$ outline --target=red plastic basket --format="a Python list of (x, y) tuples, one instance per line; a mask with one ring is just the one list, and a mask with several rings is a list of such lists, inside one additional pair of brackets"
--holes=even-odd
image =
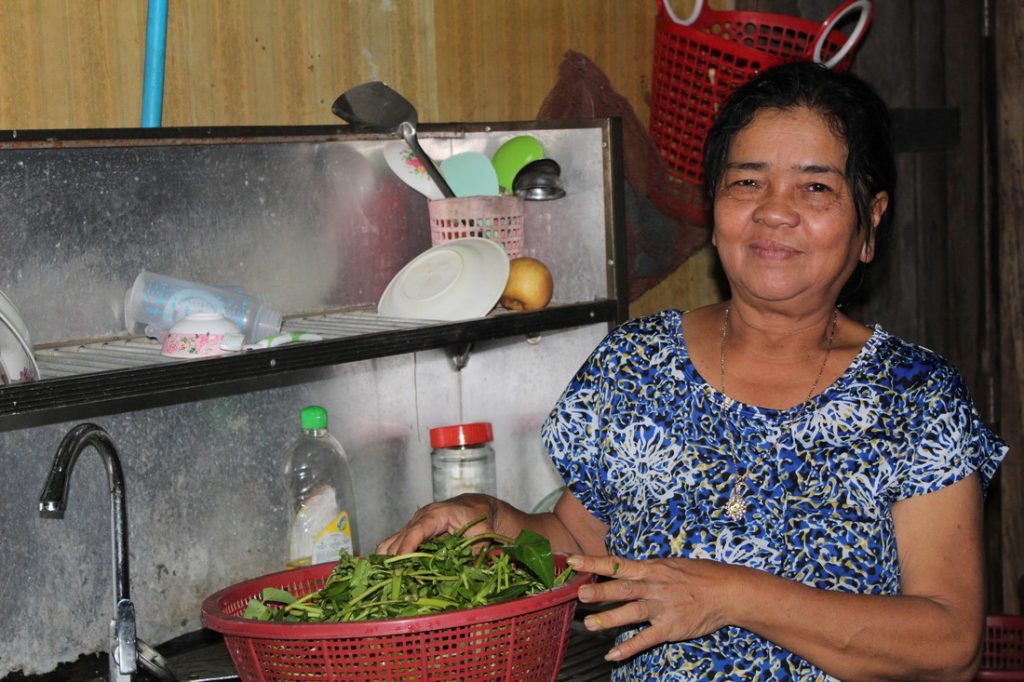
[[(683, 186), (677, 188), (687, 205), (704, 206), (702, 148), (707, 131), (720, 106), (731, 92), (760, 71), (786, 62), (812, 60), (839, 71), (848, 69), (856, 49), (870, 24), (874, 10), (873, 0), (846, 0), (821, 24), (797, 17), (749, 11), (726, 11), (703, 8), (703, 0), (698, 0), (689, 19), (679, 20), (666, 0), (660, 0), (655, 32), (650, 119), (650, 133), (667, 164), (671, 178)], [(849, 37), (835, 30), (835, 25), (851, 13), (858, 11), (861, 17)]]
[[(392, 681), (450, 681), (515, 680), (524, 682), (555, 681), (567, 646), (579, 586), (594, 579), (591, 574), (578, 574), (569, 583), (538, 594), (495, 605), (403, 619), (320, 624), (261, 622), (240, 617), (250, 599), (259, 596), (265, 587), (284, 588), (298, 597), (320, 589), (334, 566), (332, 562), (262, 576), (224, 589), (203, 600), (202, 621), (205, 627), (221, 633), (242, 682), (276, 682), (306, 680), (331, 682)], [(565, 565), (564, 556), (556, 556), (556, 566), (560, 571)]]
[(976, 680), (1024, 680), (1024, 616), (1006, 615), (989, 615), (986, 619), (986, 628), (981, 666)]

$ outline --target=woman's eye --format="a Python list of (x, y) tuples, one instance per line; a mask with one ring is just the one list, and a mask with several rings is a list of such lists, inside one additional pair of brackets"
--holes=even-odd
[(827, 185), (822, 183), (811, 183), (807, 185), (807, 189), (811, 192), (819, 193), (824, 192), (830, 192), (831, 188)]

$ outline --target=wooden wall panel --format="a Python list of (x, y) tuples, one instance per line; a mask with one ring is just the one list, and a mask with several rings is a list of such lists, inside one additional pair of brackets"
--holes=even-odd
[[(596, 2), (589, 0), (405, 0), (398, 2), (323, 0), (169, 0), (163, 122), (165, 126), (320, 124), (337, 122), (329, 110), (334, 98), (348, 87), (374, 78), (386, 81), (413, 102), (425, 122), (532, 119), (557, 78), (557, 69), (567, 49), (584, 53), (604, 69), (618, 91), (630, 100), (645, 122), (656, 2)], [(147, 0), (2, 0), (0, 16), (0, 129), (137, 126), (140, 118)], [(673, 0), (679, 11), (688, 11), (693, 0)]]
[(0, 5), (0, 106), (0, 127), (7, 129), (112, 127), (138, 124), (140, 106), (145, 14), (145, 3), (132, 0), (125, 2), (114, 0), (4, 0)]
[(1020, 459), (1024, 445), (1024, 399), (1021, 394), (1024, 383), (1024, 218), (1024, 91), (1020, 88), (1024, 78), (1024, 5), (1018, 0), (999, 0), (995, 5), (993, 37), (996, 57), (997, 129), (997, 181), (999, 206), (998, 245), (996, 255), (1000, 292), (998, 315), (1001, 337), (998, 364), (1001, 373), (1000, 410), (1002, 432), (1012, 450), (1001, 471), (1002, 515), (1002, 556), (1004, 603), (1007, 611), (1020, 613), (1024, 607), (1018, 589), (1024, 588), (1024, 462)]
[[(164, 126), (339, 124), (329, 109), (336, 96), (349, 87), (374, 78), (386, 81), (415, 104), (422, 122), (532, 119), (558, 78), (557, 69), (568, 49), (584, 53), (603, 69), (618, 92), (631, 102), (641, 121), (647, 121), (656, 1), (598, 2), (591, 0), (408, 0), (389, 2), (328, 0), (169, 0), (162, 120)], [(135, 127), (140, 123), (147, 0), (0, 0), (0, 129)], [(638, 313), (670, 306), (689, 308), (718, 299), (717, 287), (706, 274), (711, 253), (687, 264), (635, 304)], [(693, 0), (670, 0), (677, 13), (689, 15)], [(728, 8), (731, 0), (709, 2), (711, 7)]]

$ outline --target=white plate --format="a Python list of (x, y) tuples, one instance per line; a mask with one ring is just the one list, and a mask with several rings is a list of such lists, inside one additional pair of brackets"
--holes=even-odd
[(412, 260), (390, 281), (379, 302), (378, 314), (389, 317), (447, 321), (457, 321), (485, 316), (497, 304), (507, 283), (509, 272), (509, 260), (502, 245), (487, 239), (471, 237), (453, 240), (429, 249)]
[(383, 153), (386, 162), (390, 169), (406, 184), (430, 199), (439, 199), (444, 198), (442, 193), (419, 160), (406, 143), (404, 141), (388, 143), (385, 147)]
[(27, 329), (16, 309), (8, 298), (0, 291), (0, 361), (7, 383), (16, 383), (40, 379), (40, 372), (34, 356)]
[(0, 291), (0, 312), (13, 327), (27, 345), (31, 347), (31, 338), (27, 327), (23, 321), (16, 307), (10, 299), (4, 292)]

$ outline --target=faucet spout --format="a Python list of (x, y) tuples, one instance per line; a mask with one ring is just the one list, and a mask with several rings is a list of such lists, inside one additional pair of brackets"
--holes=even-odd
[(129, 679), (136, 669), (135, 615), (130, 599), (126, 500), (123, 471), (114, 444), (105, 430), (95, 424), (85, 423), (72, 428), (64, 437), (59, 445), (39, 501), (40, 516), (52, 518), (63, 518), (67, 505), (71, 474), (79, 456), (85, 448), (92, 446), (102, 459), (108, 481), (111, 509), (112, 553), (113, 558), (115, 619), (111, 625), (115, 632), (111, 660), (111, 679)]

